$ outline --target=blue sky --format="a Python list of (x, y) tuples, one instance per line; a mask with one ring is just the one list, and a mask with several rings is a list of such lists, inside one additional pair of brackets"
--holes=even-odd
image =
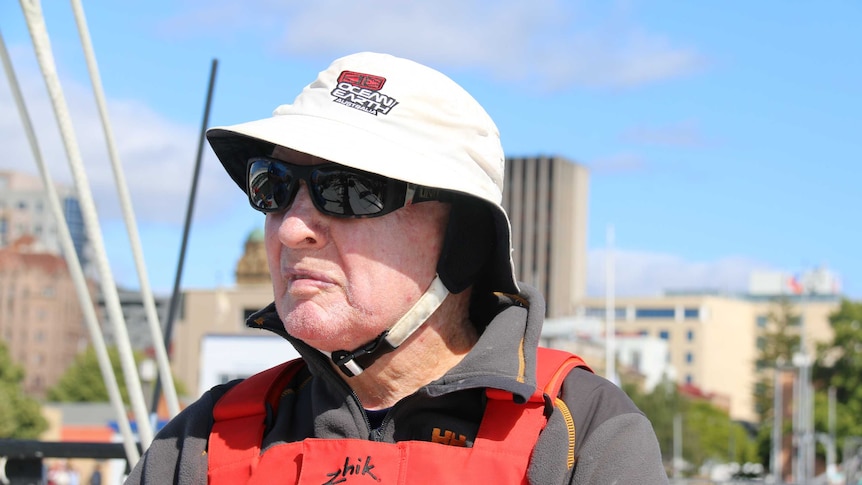
[[(111, 122), (133, 200), (152, 286), (159, 292), (171, 291), (212, 59), (219, 61), (210, 125), (230, 124), (269, 116), (274, 107), (291, 99), (336, 57), (361, 50), (385, 51), (424, 62), (450, 75), (478, 99), (498, 123), (507, 155), (560, 155), (590, 168), (589, 221), (589, 293), (601, 296), (606, 227), (614, 225), (618, 294), (651, 296), (667, 288), (745, 289), (752, 269), (799, 273), (822, 265), (839, 275), (846, 295), (862, 299), (862, 33), (862, 2), (716, 2), (535, 0), (402, 2), (393, 0), (304, 2), (163, 0), (144, 2), (82, 2), (108, 103)], [(43, 2), (42, 7), (59, 73), (95, 197), (111, 264), (119, 284), (137, 287), (137, 277), (112, 186), (113, 178), (74, 17), (68, 2)], [(182, 286), (198, 289), (230, 284), (247, 233), (263, 224), (206, 148)], [(68, 166), (19, 3), (0, 3), (0, 30), (7, 45), (45, 156), (56, 179), (69, 182)], [(0, 85), (0, 168), (37, 172), (5, 78)]]

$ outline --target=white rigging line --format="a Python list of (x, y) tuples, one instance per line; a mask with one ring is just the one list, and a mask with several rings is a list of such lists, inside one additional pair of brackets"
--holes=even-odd
[(113, 370), (86, 281), (74, 245), (57, 193), (43, 160), (28, 112), (3, 39), (0, 34), (0, 55), (31, 149), (41, 174), (49, 205), (57, 224), (58, 234), (68, 268), (74, 284), (87, 328), (94, 346), (97, 359), (108, 394), (116, 415), (119, 429), (123, 437), (124, 447), (130, 466), (134, 466), (140, 457)]
[(112, 273), (108, 262), (97, 214), (72, 124), (54, 63), (49, 40), (39, 0), (20, 0), (43, 76), (51, 99), (77, 191), (88, 239), (93, 245), (95, 262), (100, 275), (100, 282), (109, 318), (113, 325), (119, 354), (128, 394), (132, 405), (142, 449), (147, 449), (153, 438), (153, 431), (149, 420), (142, 389)]
[(79, 0), (71, 0), (94, 91), (106, 139), (120, 201), (138, 274), (143, 303), (149, 325), (161, 380), (169, 414), (172, 418), (179, 413), (179, 404), (161, 328), (149, 282), (131, 202), (119, 155), (115, 145), (99, 72), (83, 9)]

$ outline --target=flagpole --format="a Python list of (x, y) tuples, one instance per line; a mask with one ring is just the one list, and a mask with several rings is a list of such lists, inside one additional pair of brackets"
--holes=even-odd
[(606, 239), (607, 243), (606, 256), (606, 362), (606, 378), (617, 384), (615, 364), (616, 345), (615, 338), (615, 297), (614, 292), (615, 288), (614, 275), (614, 227), (612, 224), (607, 227)]

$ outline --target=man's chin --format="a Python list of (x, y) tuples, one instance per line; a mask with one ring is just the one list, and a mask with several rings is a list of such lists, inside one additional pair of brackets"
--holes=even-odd
[(298, 339), (319, 350), (330, 352), (343, 349), (341, 345), (346, 344), (344, 326), (333, 322), (331, 316), (322, 315), (319, 306), (311, 309), (299, 307), (283, 313), (279, 310), (279, 315), (284, 326), (285, 331), (294, 338)]

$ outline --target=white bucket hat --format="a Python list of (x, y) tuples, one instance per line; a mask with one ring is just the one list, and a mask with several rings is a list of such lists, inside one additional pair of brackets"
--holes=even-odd
[(494, 219), (496, 244), (486, 281), (492, 291), (519, 293), (512, 258), (510, 222), (501, 204), (505, 161), (498, 130), (491, 118), (472, 96), (442, 73), (412, 61), (385, 54), (363, 52), (337, 59), (297, 96), (293, 103), (279, 106), (270, 118), (224, 127), (215, 127), (207, 131), (207, 138), (217, 156), (235, 182), (245, 191), (247, 162), (250, 157), (271, 154), (274, 146), (282, 146), (350, 167), (421, 185), (462, 193), (486, 202)]

